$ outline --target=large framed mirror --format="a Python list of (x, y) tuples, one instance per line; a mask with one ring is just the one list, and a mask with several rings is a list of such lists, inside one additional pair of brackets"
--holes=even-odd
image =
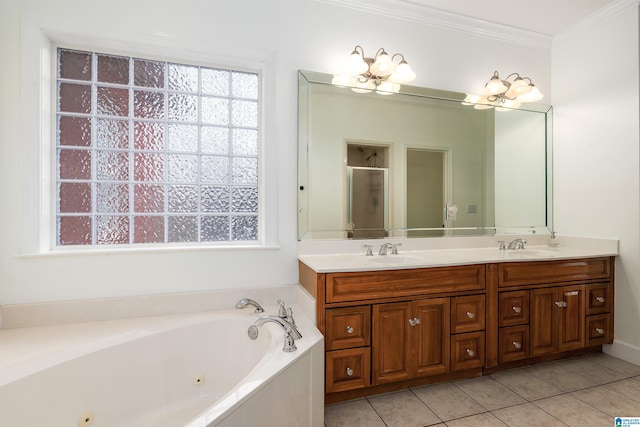
[[(462, 104), (466, 94), (403, 85), (399, 93), (382, 95), (375, 92), (361, 93), (331, 84), (332, 75), (301, 70), (299, 74), (298, 239), (345, 239), (399, 237), (429, 237), (506, 234), (548, 233), (552, 227), (552, 107), (540, 104), (525, 104), (517, 109), (479, 109)], [(369, 212), (380, 220), (362, 217)]]

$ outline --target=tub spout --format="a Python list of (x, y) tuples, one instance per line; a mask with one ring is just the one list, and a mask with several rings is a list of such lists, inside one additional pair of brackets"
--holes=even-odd
[(244, 298), (237, 302), (236, 307), (237, 309), (241, 309), (246, 307), (250, 305), (256, 308), (254, 313), (260, 313), (264, 312), (264, 309), (255, 301), (251, 299), (247, 298)]
[(265, 315), (256, 320), (249, 330), (249, 336), (254, 339), (253, 335), (257, 336), (257, 327), (262, 326), (268, 322), (272, 322), (281, 326), (285, 332), (285, 341), (283, 351), (288, 352), (296, 351), (295, 339), (301, 339), (302, 335), (301, 334), (295, 325), (282, 318), (278, 317), (279, 316)]

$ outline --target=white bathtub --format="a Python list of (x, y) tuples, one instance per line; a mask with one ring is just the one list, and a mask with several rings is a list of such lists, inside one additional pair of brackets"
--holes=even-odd
[(322, 336), (307, 318), (295, 316), (303, 338), (296, 341), (298, 351), (283, 353), (283, 333), (279, 326), (269, 323), (260, 328), (260, 337), (254, 341), (248, 338), (247, 329), (258, 316), (247, 309), (219, 312), (9, 330), (0, 333), (0, 380), (0, 426), (15, 427), (25, 426), (70, 427), (80, 426), (107, 427), (143, 426), (168, 427), (241, 426), (245, 425), (318, 427), (323, 425), (323, 349)]

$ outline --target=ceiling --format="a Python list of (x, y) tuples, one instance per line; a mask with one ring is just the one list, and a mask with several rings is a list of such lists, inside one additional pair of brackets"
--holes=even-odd
[(591, 15), (613, 4), (619, 0), (392, 0), (400, 4), (412, 4), (468, 17), (547, 35), (552, 36), (570, 27)]

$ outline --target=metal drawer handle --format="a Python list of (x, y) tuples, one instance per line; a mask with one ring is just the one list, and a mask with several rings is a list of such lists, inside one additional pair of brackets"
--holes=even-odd
[(469, 319), (474, 319), (476, 317), (475, 313), (467, 311), (466, 314)]
[(564, 301), (556, 301), (555, 303), (558, 307), (563, 308), (568, 306), (568, 303)]
[(595, 328), (595, 330), (598, 334), (603, 335), (604, 335), (605, 331), (603, 328)]
[(512, 309), (515, 313), (520, 313), (522, 311), (521, 307), (515, 306), (513, 306)]
[(348, 376), (353, 376), (354, 372), (353, 369), (347, 367), (346, 370), (347, 377)]
[(466, 352), (468, 356), (473, 357), (475, 356), (475, 352), (474, 351), (470, 349), (466, 349)]
[(414, 327), (414, 326), (418, 325), (422, 324), (421, 323), (420, 319), (416, 318), (412, 318), (414, 319), (409, 319), (410, 326)]
[(574, 296), (579, 295), (579, 291), (568, 291), (570, 292), (565, 292), (564, 295), (567, 296)]
[(521, 349), (522, 346), (521, 343), (517, 342), (518, 341), (513, 341), (512, 343), (515, 348), (517, 349)]
[(352, 334), (354, 331), (353, 327), (349, 325), (347, 325), (346, 330), (348, 334)]
[(601, 296), (597, 296), (599, 297), (596, 297), (596, 299), (599, 303), (603, 303), (605, 302), (605, 298)]

